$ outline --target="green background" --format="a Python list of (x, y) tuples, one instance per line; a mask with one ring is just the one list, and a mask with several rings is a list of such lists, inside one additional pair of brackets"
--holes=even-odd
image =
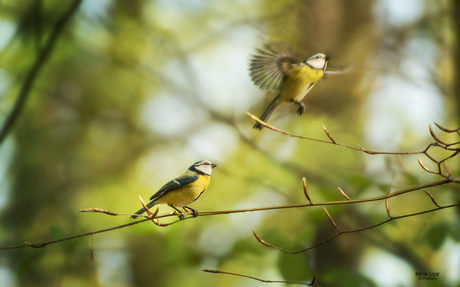
[[(433, 141), (428, 128), (430, 124), (444, 141), (458, 141), (458, 135), (442, 133), (432, 122), (454, 129), (459, 127), (460, 89), (458, 37), (460, 10), (456, 1), (361, 1), (321, 0), (301, 1), (223, 0), (83, 1), (66, 17), (73, 1), (4, 1), (0, 1), (0, 125), (5, 121), (22, 91), (26, 94), (24, 105), (0, 146), (0, 247), (44, 242), (133, 222), (126, 216), (113, 217), (94, 213), (78, 213), (77, 209), (95, 207), (128, 214), (140, 209), (138, 194), (146, 200), (166, 182), (184, 172), (191, 163), (206, 159), (217, 163), (209, 189), (192, 207), (200, 211), (226, 210), (307, 203), (302, 189), (302, 177), (307, 178), (309, 195), (316, 202), (344, 200), (336, 188), (340, 187), (353, 199), (372, 197), (441, 180), (419, 168), (417, 156), (433, 171), (437, 167), (423, 155), (372, 155), (328, 144), (292, 138), (266, 129), (254, 131), (246, 111), (259, 116), (272, 98), (252, 84), (248, 70), (250, 56), (267, 41), (285, 41), (299, 50), (303, 58), (321, 51), (330, 56), (328, 70), (352, 67), (349, 73), (320, 80), (304, 101), (308, 109), (301, 117), (283, 108), (277, 111), (269, 123), (293, 134), (326, 140), (323, 124), (338, 143), (380, 151), (420, 151)], [(27, 248), (0, 250), (0, 281), (7, 286), (262, 286), (261, 282), (233, 276), (204, 273), (200, 269), (216, 269), (271, 280), (310, 282), (314, 275), (321, 286), (459, 286), (460, 280), (459, 208), (453, 208), (391, 222), (371, 230), (345, 235), (310, 251), (292, 256), (259, 244), (253, 236), (253, 230), (269, 243), (294, 251), (312, 246), (338, 234), (327, 218), (322, 206), (199, 217), (163, 228), (147, 223), (33, 249)], [(342, 231), (360, 229), (388, 219), (383, 201), (326, 207)], [(427, 210), (435, 207), (422, 190), (390, 199), (391, 215), (396, 216)], [(460, 191), (458, 183), (428, 188), (439, 204), (458, 204)], [(417, 281), (416, 272), (440, 272), (439, 281)], [(459, 155), (446, 162), (451, 174), (458, 177)], [(432, 155), (439, 159), (449, 154), (435, 149)], [(55, 32), (58, 36), (53, 45), (47, 45)], [(171, 212), (169, 207), (161, 206), (160, 214)], [(30, 77), (35, 66), (38, 72)]]

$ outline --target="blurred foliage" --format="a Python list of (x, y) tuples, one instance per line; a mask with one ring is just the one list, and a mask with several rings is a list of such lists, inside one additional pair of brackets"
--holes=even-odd
[[(266, 41), (285, 41), (306, 56), (321, 51), (331, 56), (330, 70), (353, 64), (352, 73), (321, 80), (304, 100), (307, 106), (305, 115), (275, 116), (269, 123), (296, 134), (327, 140), (321, 124), (341, 143), (377, 150), (416, 151), (424, 149), (432, 140), (427, 129), (434, 121), (451, 128), (459, 127), (459, 74), (453, 60), (458, 59), (458, 19), (453, 12), (458, 5), (455, 1), (388, 1), (292, 0), (288, 1), (168, 0), (134, 1), (84, 0), (63, 28), (51, 54), (35, 78), (24, 107), (0, 149), (0, 246), (47, 241), (131, 222), (128, 218), (76, 212), (79, 208), (96, 207), (123, 213), (135, 212), (139, 207), (138, 194), (146, 199), (170, 179), (182, 173), (191, 163), (205, 158), (217, 163), (208, 192), (192, 206), (198, 210), (223, 210), (306, 203), (300, 178), (306, 177), (312, 201), (342, 200), (337, 185), (353, 198), (377, 196), (395, 190), (438, 180), (421, 169), (414, 156), (373, 156), (325, 144), (294, 139), (267, 130), (255, 131), (245, 111), (259, 115), (274, 95), (265, 95), (251, 84), (247, 69), (249, 56)], [(55, 244), (39, 249), (26, 248), (0, 251), (0, 281), (10, 286), (260, 286), (260, 282), (232, 276), (203, 273), (200, 269), (218, 269), (271, 280), (310, 281), (315, 274), (323, 286), (432, 286), (429, 281), (416, 281), (415, 271), (441, 272), (439, 285), (460, 285), (459, 209), (451, 209), (397, 221), (360, 233), (346, 235), (306, 253), (291, 256), (261, 245), (253, 238), (252, 230), (271, 243), (290, 250), (300, 250), (337, 234), (320, 207), (201, 217), (162, 228), (147, 223), (102, 234)], [(54, 29), (73, 1), (29, 0), (0, 0), (0, 119), (7, 117), (27, 76)], [(382, 202), (327, 208), (342, 230), (359, 229), (388, 219)], [(391, 199), (393, 216), (434, 208), (431, 202), (422, 191)], [(459, 186), (447, 185), (429, 189), (441, 205), (459, 202)], [(459, 157), (448, 162), (451, 172), (458, 175)], [(380, 250), (395, 260), (379, 259)], [(367, 264), (375, 257), (379, 266)], [(171, 212), (168, 207), (161, 207), (161, 213)], [(94, 249), (94, 261), (90, 260), (90, 249)], [(455, 135), (441, 135), (452, 140)]]

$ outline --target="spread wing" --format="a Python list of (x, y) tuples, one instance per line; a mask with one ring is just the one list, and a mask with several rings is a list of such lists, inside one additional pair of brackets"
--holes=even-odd
[(156, 193), (149, 199), (152, 200), (161, 196), (164, 194), (181, 187), (194, 182), (198, 179), (198, 175), (184, 175), (172, 180), (167, 183), (156, 192)]
[(287, 46), (280, 43), (269, 43), (264, 45), (264, 49), (257, 49), (258, 55), (252, 55), (250, 62), (250, 75), (254, 83), (262, 89), (275, 91), (279, 90), (282, 84), (285, 72), (293, 66), (291, 65), (296, 65), (296, 61), (292, 56)]

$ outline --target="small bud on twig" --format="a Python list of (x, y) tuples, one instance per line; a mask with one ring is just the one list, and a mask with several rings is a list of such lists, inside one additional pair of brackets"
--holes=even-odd
[(307, 190), (307, 182), (305, 177), (302, 178), (304, 193), (307, 199), (310, 203), (310, 204), (314, 205), (314, 202), (313, 204)]
[(446, 145), (446, 143), (437, 137), (437, 136), (434, 132), (430, 124), (429, 126), (429, 130), (432, 137), (438, 142), (444, 145)]
[(438, 128), (447, 133), (451, 133), (459, 131), (458, 130), (458, 129), (456, 130), (448, 129), (435, 122), (434, 123)]
[(347, 200), (351, 200), (349, 196), (339, 187), (337, 187), (339, 191)]
[(336, 144), (336, 141), (335, 141), (327, 130), (325, 126), (323, 124), (322, 127), (324, 131), (333, 144)]
[(420, 158), (417, 158), (419, 165), (426, 171), (430, 173), (437, 174), (439, 173), (432, 171), (425, 166), (421, 161)]
[[(390, 213), (389, 201), (389, 197), (386, 197), (385, 200), (385, 206), (387, 214), (389, 218), (393, 218)], [(391, 190), (388, 190), (387, 195), (387, 196), (389, 195)]]

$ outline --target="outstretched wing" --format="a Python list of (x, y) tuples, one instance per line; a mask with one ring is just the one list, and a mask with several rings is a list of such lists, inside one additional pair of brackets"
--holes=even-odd
[(250, 62), (250, 75), (254, 83), (262, 89), (275, 91), (279, 90), (282, 84), (285, 72), (297, 63), (296, 62), (286, 45), (279, 43), (269, 43), (264, 45), (264, 49), (257, 49), (258, 55), (252, 55)]
[(167, 183), (156, 192), (150, 199), (151, 200), (158, 198), (163, 195), (171, 191), (179, 188), (188, 184), (195, 182), (198, 178), (198, 176), (194, 175), (184, 175), (172, 180)]

